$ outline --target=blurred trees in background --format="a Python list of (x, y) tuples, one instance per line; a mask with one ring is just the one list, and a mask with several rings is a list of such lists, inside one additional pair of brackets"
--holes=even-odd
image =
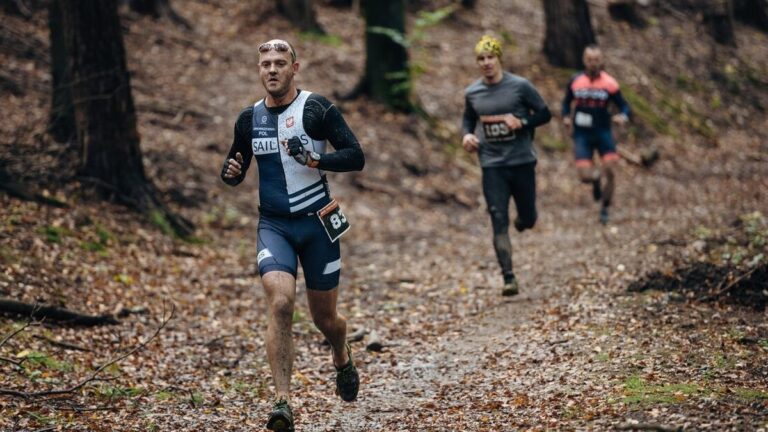
[(555, 66), (571, 68), (582, 68), (582, 52), (587, 45), (597, 43), (591, 23), (589, 9), (586, 0), (543, 0), (546, 26), (544, 45), (544, 52), (549, 62)]
[(156, 18), (166, 17), (176, 24), (181, 26), (188, 30), (192, 30), (192, 25), (175, 11), (172, 7), (169, 0), (129, 0), (128, 3), (131, 10), (137, 13), (150, 16)]
[(278, 11), (287, 18), (301, 31), (304, 32), (319, 34), (325, 34), (324, 30), (317, 20), (312, 0), (276, 0), (276, 6)]
[[(151, 215), (154, 219), (163, 218), (178, 235), (189, 235), (192, 231), (190, 224), (167, 210), (154, 186), (145, 175), (128, 70), (116, 0), (52, 0), (51, 10), (55, 16), (51, 23), (51, 47), (58, 51), (52, 54), (60, 61), (52, 63), (52, 72), (59, 77), (54, 86), (59, 89), (59, 100), (52, 106), (51, 119), (58, 119), (59, 112), (71, 108), (74, 115), (74, 129), (79, 150), (78, 177), (86, 183), (92, 184), (102, 196), (118, 201)], [(67, 94), (61, 90), (70, 87), (71, 93)]]

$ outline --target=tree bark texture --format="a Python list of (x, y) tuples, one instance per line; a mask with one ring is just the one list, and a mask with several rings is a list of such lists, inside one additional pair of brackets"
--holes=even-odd
[(544, 5), (546, 28), (546, 32), (544, 44), (544, 52), (549, 62), (554, 66), (574, 68), (583, 68), (582, 58), (583, 50), (587, 45), (597, 43), (591, 23), (589, 9), (586, 0), (543, 0)]
[(734, 0), (733, 4), (734, 8), (734, 17), (740, 21), (750, 25), (764, 32), (768, 32), (768, 0)]
[(380, 1), (368, 0), (363, 3), (366, 23), (366, 68), (362, 84), (372, 98), (389, 106), (402, 111), (410, 111), (412, 107), (410, 100), (410, 73), (407, 50), (405, 44), (405, 0)]
[(49, 131), (56, 142), (66, 142), (75, 135), (75, 123), (71, 87), (72, 83), (70, 69), (64, 39), (64, 33), (61, 14), (61, 1), (51, 1), (49, 5), (49, 22), (52, 83), (52, 100), (49, 121)]
[(325, 34), (324, 30), (317, 20), (312, 0), (276, 0), (277, 10), (295, 25), (303, 32), (321, 34)]
[(705, 2), (703, 17), (703, 21), (705, 26), (713, 39), (719, 44), (723, 45), (736, 46), (736, 42), (733, 23), (733, 6), (730, 0), (709, 0)]
[(175, 11), (171, 5), (169, 0), (129, 0), (129, 8), (135, 12), (144, 15), (148, 15), (154, 18), (168, 17), (173, 22), (189, 30), (192, 30), (192, 25)]
[(119, 18), (115, 0), (52, 0), (60, 4), (65, 46), (69, 62), (72, 80), (72, 91), (77, 141), (80, 152), (78, 175), (86, 181), (92, 182), (107, 195), (150, 215), (156, 222), (161, 218), (170, 224), (174, 232), (182, 236), (190, 235), (192, 230), (190, 223), (174, 215), (166, 208), (153, 184), (147, 180), (144, 170), (136, 123), (136, 117)]

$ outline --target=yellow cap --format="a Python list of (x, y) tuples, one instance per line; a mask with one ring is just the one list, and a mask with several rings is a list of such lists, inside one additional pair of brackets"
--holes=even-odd
[(501, 42), (497, 39), (489, 35), (484, 35), (475, 46), (475, 52), (477, 56), (484, 52), (489, 52), (495, 55), (499, 58), (503, 57), (502, 56), (502, 47)]

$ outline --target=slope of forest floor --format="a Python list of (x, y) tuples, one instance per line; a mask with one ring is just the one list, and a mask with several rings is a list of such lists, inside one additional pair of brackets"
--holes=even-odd
[[(480, 1), (475, 11), (460, 11), (414, 37), (411, 59), (417, 65), (416, 96), (432, 119), (391, 113), (363, 98), (340, 105), (367, 152), (364, 172), (330, 176), (331, 186), (354, 226), (344, 238), (340, 309), (348, 316), (350, 331), (368, 332), (364, 340), (352, 344), (363, 379), (359, 402), (345, 405), (334, 394), (330, 353), (311, 321), (300, 281), (294, 331), (297, 349), (294, 404), (300, 431), (598, 430), (658, 426), (691, 430), (766, 430), (768, 426), (768, 328), (765, 305), (768, 231), (767, 174), (768, 43), (765, 36), (738, 26), (739, 50), (716, 49), (693, 37), (696, 25), (673, 14), (659, 15), (647, 30), (635, 30), (609, 20), (601, 6), (592, 7), (598, 35), (605, 48), (610, 72), (618, 77), (637, 114), (635, 126), (618, 134), (625, 148), (636, 153), (653, 146), (662, 156), (649, 170), (623, 161), (611, 224), (597, 225), (597, 208), (573, 174), (568, 140), (555, 121), (538, 132), (539, 222), (534, 230), (512, 237), (521, 296), (503, 300), (475, 160), (456, 149), (463, 88), (476, 77), (471, 48), (483, 31), (493, 31), (508, 40), (504, 66), (531, 79), (556, 113), (561, 92), (571, 72), (547, 67), (539, 52), (543, 33), (543, 14), (535, 2)], [(191, 33), (162, 21), (122, 14), (147, 172), (174, 208), (198, 226), (196, 241), (185, 242), (163, 234), (163, 228), (118, 206), (84, 200), (74, 183), (57, 184), (71, 171), (71, 149), (51, 143), (44, 134), (50, 82), (44, 14), (29, 20), (2, 14), (0, 53), (2, 64), (0, 162), (14, 178), (69, 205), (63, 209), (0, 195), (0, 296), (67, 307), (92, 314), (132, 311), (117, 325), (88, 328), (59, 327), (46, 322), (27, 328), (0, 347), (0, 356), (22, 362), (22, 368), (0, 361), (0, 388), (33, 391), (67, 387), (151, 336), (171, 301), (176, 314), (145, 349), (105, 369), (99, 379), (66, 396), (28, 399), (0, 396), (0, 431), (52, 430), (259, 430), (272, 398), (269, 369), (264, 356), (265, 301), (254, 266), (256, 207), (255, 171), (236, 189), (222, 184), (218, 176), (237, 113), (262, 95), (256, 68), (255, 45), (277, 34), (296, 42), (302, 66), (300, 86), (332, 97), (355, 86), (364, 62), (363, 21), (348, 10), (320, 7), (317, 15), (331, 37), (301, 36), (262, 2), (255, 6), (228, 0), (176, 2), (179, 12), (195, 24)], [(5, 318), (0, 321), (0, 341), (24, 323)], [(374, 331), (385, 345), (381, 353), (364, 350)], [(449, 2), (421, 2), (437, 9)]]

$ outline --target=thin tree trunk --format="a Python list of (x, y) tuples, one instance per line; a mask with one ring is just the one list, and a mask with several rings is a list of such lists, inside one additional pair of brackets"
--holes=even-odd
[(129, 0), (129, 8), (133, 11), (137, 13), (150, 16), (156, 18), (166, 17), (176, 24), (180, 25), (188, 30), (192, 30), (192, 25), (175, 11), (171, 5), (169, 0)]
[(75, 135), (75, 124), (72, 100), (70, 67), (64, 43), (64, 33), (61, 18), (61, 4), (57, 1), (51, 1), (49, 5), (49, 21), (52, 82), (52, 101), (49, 122), (49, 131), (56, 142), (66, 142)]
[(325, 34), (324, 30), (317, 20), (312, 0), (276, 0), (277, 10), (287, 18), (294, 24), (298, 26), (301, 31), (318, 34)]
[(734, 0), (734, 17), (739, 20), (756, 28), (764, 32), (768, 32), (768, 0)]
[(404, 111), (409, 111), (413, 108), (410, 99), (410, 72), (408, 62), (408, 55), (405, 43), (405, 0), (378, 1), (368, 0), (363, 4), (367, 28), (366, 35), (366, 66), (365, 75), (362, 82), (364, 89), (373, 99), (384, 103), (393, 108)]
[(553, 65), (561, 67), (582, 68), (582, 52), (587, 45), (597, 43), (591, 23), (589, 9), (586, 0), (543, 0), (544, 5), (546, 26), (546, 34), (544, 44), (544, 52), (549, 62)]
[(732, 46), (736, 47), (736, 42), (733, 24), (733, 8), (730, 0), (707, 0), (703, 16), (704, 24), (711, 36), (718, 44)]

